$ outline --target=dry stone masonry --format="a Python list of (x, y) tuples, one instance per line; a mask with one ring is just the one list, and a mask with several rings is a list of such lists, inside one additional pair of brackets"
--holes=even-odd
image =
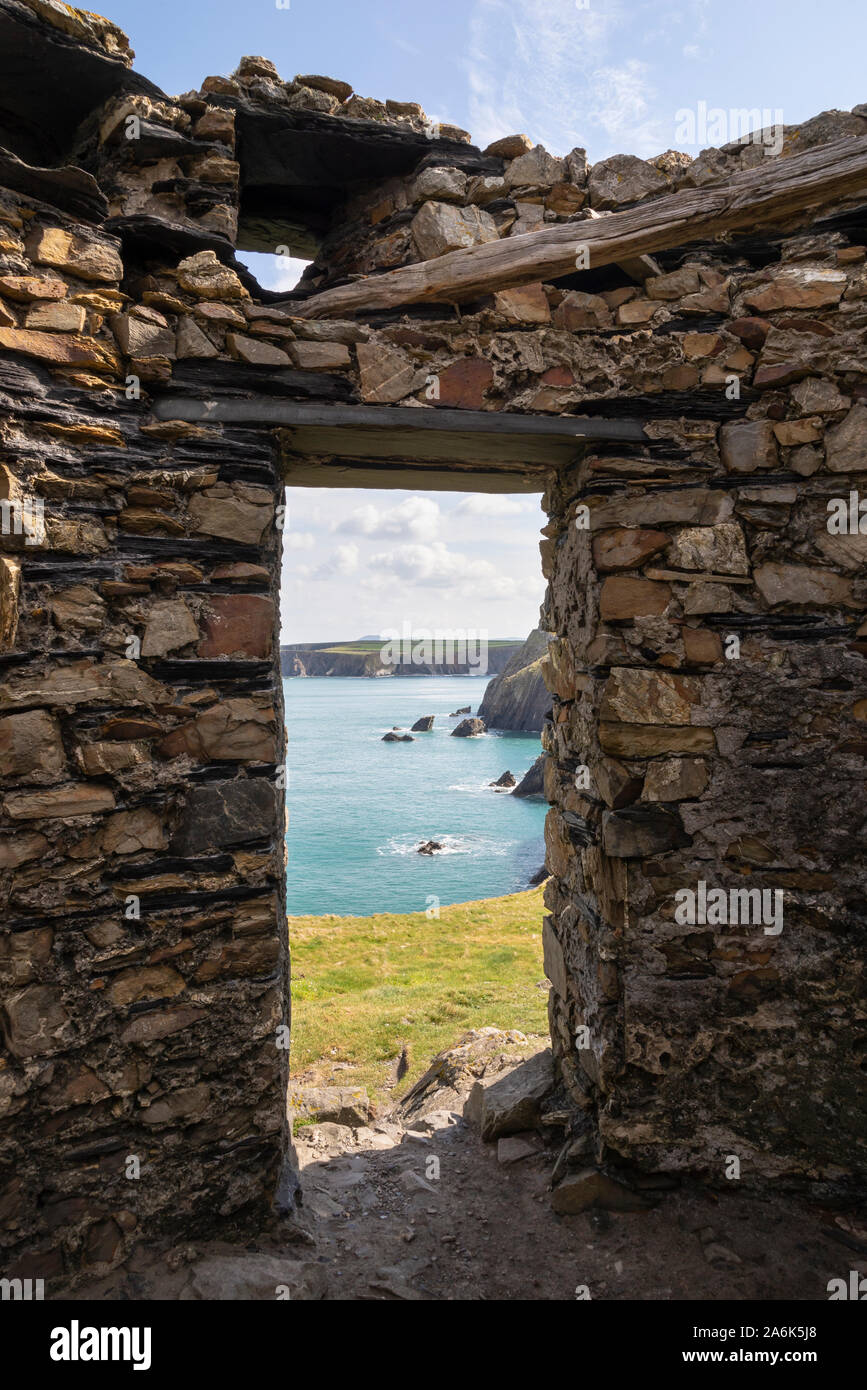
[[(110, 1269), (137, 1239), (158, 1232), (244, 1234), (293, 1201), (285, 1111), (288, 954), (284, 910), (284, 741), (277, 620), (283, 482), (544, 491), (548, 716), (545, 726), (548, 864), (544, 942), (555, 1066), (570, 1102), (590, 1121), (597, 1163), (720, 1177), (728, 1155), (739, 1156), (744, 1178), (846, 1184), (864, 1176), (863, 1006), (867, 507), (867, 176), (806, 199), (776, 225), (661, 243), (657, 251), (471, 296), (457, 288), (335, 318), (324, 296), (347, 286), (361, 296), (408, 267), (447, 281), (454, 255), (485, 256), (556, 227), (577, 246), (594, 225), (725, 188), (763, 164), (798, 170), (867, 151), (867, 108), (827, 113), (787, 131), (779, 160), (749, 141), (699, 156), (616, 157), (590, 168), (580, 148), (561, 159), (517, 135), (479, 151), (462, 130), (432, 123), (414, 103), (371, 101), (327, 76), (282, 77), (258, 56), (174, 99), (134, 72), (127, 39), (109, 22), (50, 0), (0, 0), (0, 70), (5, 94), (0, 146), (0, 876), (1, 880), (0, 1245), (4, 1270), (46, 1278)], [(310, 258), (298, 291), (262, 292), (235, 248)], [(710, 893), (736, 889), (782, 893), (783, 922), (706, 911)]]

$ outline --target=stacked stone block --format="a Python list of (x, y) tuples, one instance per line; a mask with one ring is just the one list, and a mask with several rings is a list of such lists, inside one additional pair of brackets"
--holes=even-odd
[[(721, 179), (763, 155), (753, 145), (647, 162), (620, 155), (590, 169), (580, 149), (559, 160), (517, 135), (480, 151), (409, 103), (371, 103), (335, 80), (309, 75), (284, 84), (265, 59), (244, 59), (236, 73), (176, 99), (121, 85), (70, 137), (69, 164), (44, 169), (8, 160), (0, 204), (0, 950), (0, 1245), (5, 1270), (42, 1277), (111, 1267), (143, 1234), (252, 1231), (291, 1186), (284, 1173), (287, 992), (282, 715), (277, 626), (282, 481), (279, 431), (165, 419), (159, 398), (274, 400), (640, 420), (645, 442), (590, 449), (550, 480), (543, 551), (552, 717), (546, 730), (549, 882), (544, 940), (555, 1057), (568, 1093), (590, 1122), (600, 1160), (715, 1175), (733, 1153), (747, 1174), (847, 1181), (863, 1171), (863, 836), (865, 593), (867, 218), (853, 197), (778, 234), (683, 248), (647, 261), (504, 291), (472, 304), (427, 306), (339, 321), (303, 317), (310, 290), (542, 225), (589, 216)], [(347, 126), (370, 148), (417, 141), (407, 174), (348, 188), (300, 291), (275, 303), (234, 258), (245, 180), (235, 123), (278, 110), (308, 135)], [(698, 885), (783, 891), (784, 927), (678, 922), (675, 896)], [(126, 71), (127, 51), (114, 28), (74, 14), (63, 31), (73, 69), (77, 41)], [(788, 130), (782, 155), (867, 128), (862, 107)], [(848, 527), (828, 526), (845, 502)]]

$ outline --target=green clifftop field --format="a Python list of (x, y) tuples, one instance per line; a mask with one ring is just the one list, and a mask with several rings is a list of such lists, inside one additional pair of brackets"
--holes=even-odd
[[(282, 674), (286, 677), (391, 677), (399, 675), (416, 677), (435, 674), (475, 674), (466, 663), (450, 663), (446, 655), (442, 662), (432, 661), (430, 665), (419, 664), (394, 666), (384, 662), (381, 655), (385, 644), (383, 639), (362, 639), (355, 641), (283, 645), (280, 650)], [(494, 676), (502, 671), (510, 660), (522, 647), (522, 642), (506, 639), (490, 639), (487, 643), (487, 675)]]
[[(424, 913), (362, 917), (298, 917), (288, 919), (292, 961), (292, 1078), (300, 1079), (313, 1072), (327, 1075), (336, 1062), (351, 1065), (335, 1074), (332, 1084), (365, 1086), (373, 1099), (400, 1096), (416, 1081), (439, 1051), (454, 1044), (464, 1031), (487, 1025), (534, 1034), (547, 1034), (547, 983), (542, 968), (542, 888), (509, 896), (441, 907), (439, 919), (428, 919)], [(395, 1063), (405, 1044), (410, 1062), (406, 1073), (395, 1086)]]

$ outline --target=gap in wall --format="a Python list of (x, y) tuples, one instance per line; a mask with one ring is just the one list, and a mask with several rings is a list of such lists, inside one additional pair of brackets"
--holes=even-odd
[[(541, 753), (540, 730), (492, 729), (478, 737), (457, 737), (451, 732), (467, 717), (476, 717), (490, 679), (520, 653), (537, 620), (544, 587), (538, 559), (539, 498), (528, 494), (425, 493), (402, 490), (288, 488), (284, 525), (281, 650), (287, 732), (287, 895), (293, 983), (292, 1081), (297, 1085), (362, 1085), (381, 1101), (401, 1081), (403, 1091), (441, 1048), (454, 1046), (470, 1027), (491, 1026), (548, 1036), (541, 954), (541, 893), (526, 890), (543, 865), (545, 801), (491, 785), (509, 771), (518, 784)], [(472, 675), (408, 670), (428, 657), (464, 659)], [(388, 662), (401, 657), (400, 674), (388, 674)], [(433, 715), (431, 730), (412, 728)]]

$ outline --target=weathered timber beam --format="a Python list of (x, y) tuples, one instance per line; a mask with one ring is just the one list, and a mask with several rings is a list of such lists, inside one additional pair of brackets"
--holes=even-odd
[[(656, 276), (662, 273), (660, 265), (650, 256), (642, 256), (637, 258), (617, 262), (618, 267), (630, 278), (639, 284), (651, 276)], [(602, 212), (592, 209), (588, 209), (589, 219), (598, 219), (603, 216), (611, 216), (610, 212)]]
[(383, 490), (463, 492), (506, 495), (518, 493), (539, 494), (545, 491), (554, 468), (542, 469), (537, 466), (522, 469), (477, 465), (457, 466), (453, 461), (446, 464), (404, 460), (385, 461), (362, 458), (316, 459), (287, 451), (283, 453), (282, 476), (286, 486), (314, 488), (361, 488)]
[(493, 242), (450, 252), (435, 259), (389, 271), (317, 294), (296, 306), (298, 316), (322, 318), (424, 302), (459, 302), (498, 290), (575, 273), (577, 248), (587, 246), (591, 270), (694, 242), (719, 237), (734, 230), (778, 224), (792, 214), (825, 205), (867, 188), (867, 137), (851, 137), (820, 146), (790, 158), (769, 159), (715, 187), (683, 190), (606, 217), (554, 226)]
[(293, 402), (262, 398), (250, 400), (201, 400), (168, 395), (155, 401), (154, 413), (159, 420), (177, 419), (188, 422), (257, 423), (265, 425), (312, 426), (336, 428), (410, 431), (420, 435), (430, 432), (523, 436), (529, 439), (546, 437), (567, 441), (591, 439), (644, 441), (645, 435), (641, 421), (631, 419), (584, 418), (575, 416), (540, 417), (499, 411), (479, 411), (456, 409), (430, 409), (394, 406), (359, 406)]
[(243, 400), (199, 400), (182, 396), (166, 396), (155, 401), (154, 414), (161, 419), (255, 425), (278, 429), (286, 482), (299, 486), (411, 488), (480, 492), (543, 491), (550, 472), (576, 462), (586, 441), (607, 440), (622, 443), (647, 441), (640, 420), (562, 416), (538, 417), (498, 412), (382, 406), (351, 406), (258, 398)]

